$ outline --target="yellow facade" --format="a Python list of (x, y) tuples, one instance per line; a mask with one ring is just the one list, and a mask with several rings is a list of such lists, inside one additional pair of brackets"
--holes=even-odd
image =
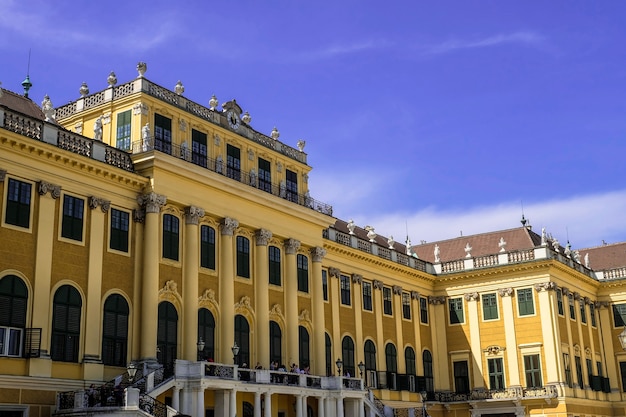
[[(0, 226), (0, 297), (15, 311), (24, 311), (24, 318), (4, 310), (0, 324), (0, 416), (48, 416), (59, 410), (58, 392), (77, 392), (124, 375), (131, 361), (146, 374), (160, 368), (177, 375), (150, 393), (180, 412), (198, 417), (213, 415), (305, 416), (382, 415), (391, 410), (435, 416), (523, 415), (550, 416), (617, 416), (626, 413), (620, 362), (626, 371), (626, 356), (617, 337), (623, 329), (615, 323), (614, 306), (626, 303), (623, 279), (606, 279), (547, 242), (483, 255), (427, 261), (420, 246), (408, 248), (332, 217), (332, 208), (311, 198), (307, 182), (311, 171), (304, 152), (252, 129), (235, 101), (207, 109), (142, 77), (57, 108), (56, 123), (15, 111), (10, 103), (25, 99), (4, 90), (0, 103), (0, 186), (2, 220)], [(282, 374), (242, 371), (259, 363), (265, 372), (273, 361), (310, 367), (311, 376), (282, 379)], [(211, 371), (218, 367), (233, 374), (220, 380)], [(528, 235), (535, 233), (524, 227), (504, 232)]]

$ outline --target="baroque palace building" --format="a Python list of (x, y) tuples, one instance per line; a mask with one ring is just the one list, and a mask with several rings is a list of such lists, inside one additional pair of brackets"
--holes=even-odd
[(302, 417), (383, 416), (625, 416), (626, 354), (620, 342), (626, 316), (626, 242), (576, 250), (523, 222), (521, 227), (412, 246), (377, 235), (373, 228), (333, 218), (331, 206), (314, 199), (308, 189), (310, 170), (302, 140), (294, 148), (280, 141), (276, 127), (268, 136), (253, 129), (250, 115), (234, 100), (221, 103), (213, 96), (207, 108), (186, 98), (180, 81), (172, 91), (147, 80), (145, 63), (138, 64), (138, 78), (120, 85), (112, 72), (106, 89), (92, 94), (84, 83), (77, 100), (55, 109), (47, 96), (40, 107), (28, 98), (30, 80), (24, 80), (24, 95), (0, 89), (0, 417), (32, 417), (105, 415)]

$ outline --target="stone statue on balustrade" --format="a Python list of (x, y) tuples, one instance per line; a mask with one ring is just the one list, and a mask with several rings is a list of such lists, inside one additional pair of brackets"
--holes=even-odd
[(102, 132), (103, 130), (102, 117), (98, 117), (95, 121), (94, 126), (94, 139), (100, 141), (102, 141)]

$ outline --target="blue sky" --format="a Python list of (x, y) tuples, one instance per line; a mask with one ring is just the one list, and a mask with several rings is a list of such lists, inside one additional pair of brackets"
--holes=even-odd
[(375, 227), (377, 233), (404, 241), (407, 228), (413, 244), (520, 226), (521, 209), (537, 231), (543, 226), (559, 240), (580, 248), (626, 240), (626, 193), (624, 156), (626, 149), (626, 2), (616, 1), (390, 1), (270, 1), (211, 2), (201, 1), (104, 2), (0, 0), (0, 81), (4, 88), (20, 92), (31, 48), (31, 98), (39, 103), (47, 93), (56, 107), (76, 98), (83, 80), (93, 92), (103, 89), (111, 69), (122, 83), (135, 78), (137, 61), (148, 62), (147, 79), (172, 89), (179, 79), (185, 84), (185, 96), (206, 106), (212, 93), (222, 102), (233, 98), (252, 115), (252, 127), (267, 134), (276, 126), (284, 143), (294, 146), (302, 138), (314, 170), (310, 178), (311, 195), (334, 206), (336, 217)]

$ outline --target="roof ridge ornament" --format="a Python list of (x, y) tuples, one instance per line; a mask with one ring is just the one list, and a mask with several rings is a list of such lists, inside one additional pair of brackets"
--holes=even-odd
[(140, 60), (137, 64), (136, 68), (138, 72), (138, 78), (143, 78), (147, 69), (147, 65), (145, 62), (141, 61)]

